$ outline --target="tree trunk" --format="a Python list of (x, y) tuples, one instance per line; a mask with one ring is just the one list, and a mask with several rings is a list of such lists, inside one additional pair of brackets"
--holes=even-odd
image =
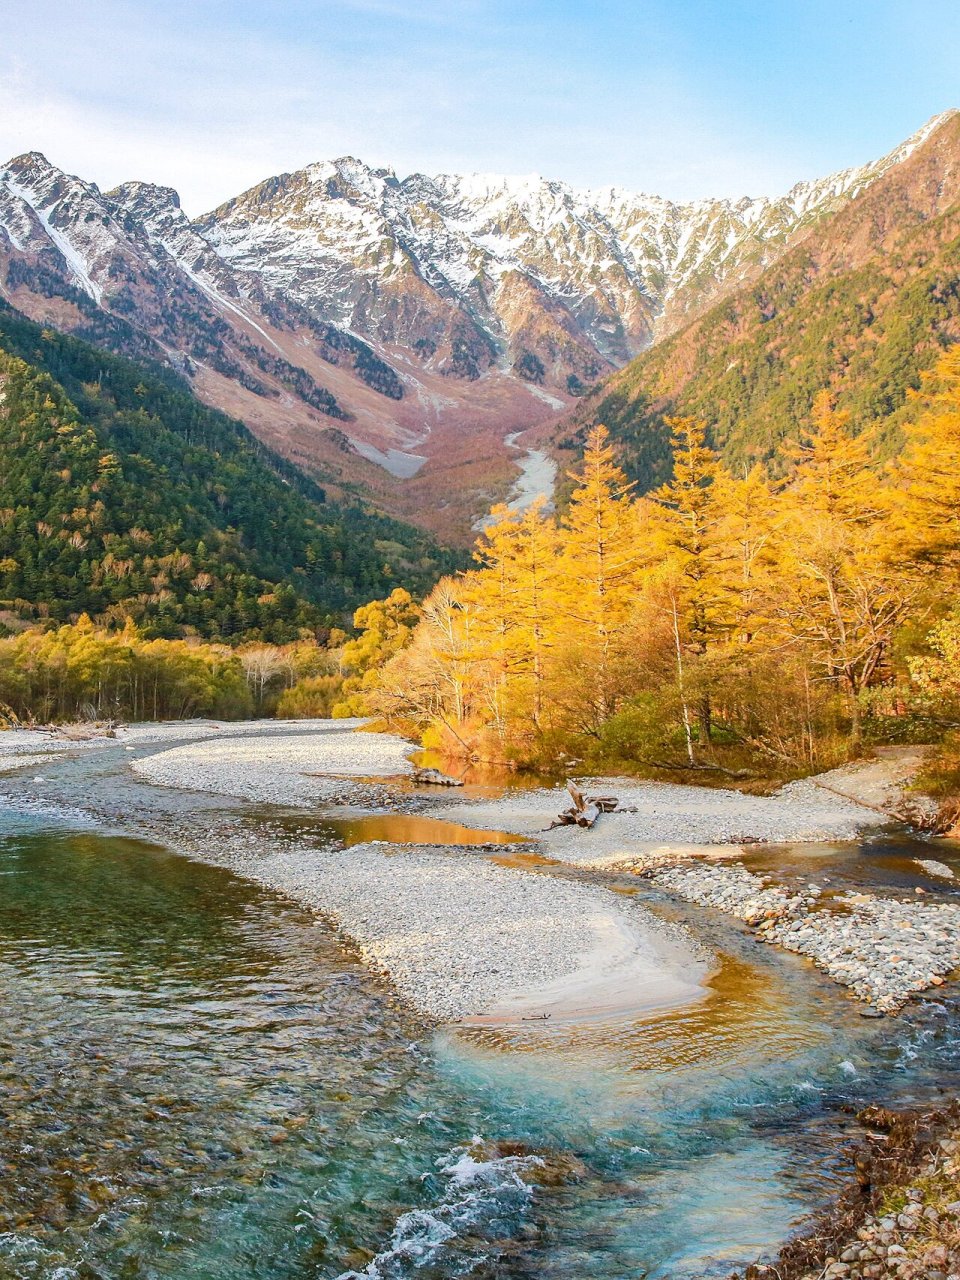
[(702, 746), (709, 746), (711, 741), (712, 721), (712, 710), (710, 696), (705, 692), (698, 701), (698, 740)]
[(672, 614), (678, 682), (678, 690), (681, 703), (686, 745), (689, 762), (692, 766), (695, 762), (691, 724), (691, 720), (685, 694), (683, 662), (676, 599), (672, 597)]
[(849, 675), (845, 675), (844, 682), (850, 714), (850, 744), (859, 753), (863, 740), (861, 707), (859, 702), (858, 693), (855, 682)]

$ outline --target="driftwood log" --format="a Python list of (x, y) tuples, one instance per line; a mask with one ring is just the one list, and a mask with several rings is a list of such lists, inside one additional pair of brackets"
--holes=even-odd
[(601, 813), (616, 811), (618, 804), (618, 798), (614, 796), (586, 796), (572, 780), (568, 780), (566, 786), (573, 802), (571, 807), (562, 811), (548, 829), (566, 825), (574, 825), (586, 828), (592, 828)]
[(411, 776), (413, 783), (419, 785), (432, 785), (452, 787), (462, 787), (464, 784), (462, 780), (444, 774), (434, 768), (414, 768)]

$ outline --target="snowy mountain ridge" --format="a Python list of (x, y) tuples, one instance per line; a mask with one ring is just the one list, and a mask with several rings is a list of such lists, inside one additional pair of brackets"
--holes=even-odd
[(199, 291), (218, 313), (238, 311), (269, 342), (253, 314), (264, 302), (293, 303), (311, 315), (388, 348), (400, 346), (444, 374), (476, 379), (491, 367), (510, 368), (528, 381), (571, 391), (630, 359), (724, 289), (773, 259), (821, 215), (833, 211), (914, 152), (952, 113), (936, 117), (879, 161), (794, 186), (784, 197), (676, 202), (614, 186), (583, 190), (535, 175), (455, 174), (397, 176), (392, 169), (373, 168), (352, 157), (314, 163), (295, 173), (273, 177), (193, 222), (183, 213), (175, 190), (132, 181), (107, 192), (59, 171), (37, 152), (15, 159), (0, 172), (0, 233), (15, 251), (32, 251), (65, 274), (99, 307), (118, 278), (118, 257), (136, 274), (165, 277), (169, 288)]
[(269, 178), (199, 219), (186, 216), (175, 190), (143, 181), (127, 181), (109, 191), (60, 170), (37, 151), (21, 155), (0, 168), (0, 297), (29, 316), (126, 355), (168, 363), (188, 378), (199, 397), (244, 421), (254, 433), (338, 492), (371, 495), (398, 514), (460, 531), (499, 494), (517, 464), (503, 440), (531, 428), (545, 432), (588, 388), (746, 283), (888, 175), (891, 182), (919, 148), (935, 151), (955, 111), (937, 117), (880, 160), (795, 186), (782, 197), (676, 202), (616, 186), (582, 189), (535, 175), (408, 175), (343, 156)]
[(478, 373), (506, 352), (516, 362), (527, 352), (544, 364), (544, 380), (561, 386), (568, 372), (597, 376), (591, 365), (621, 365), (746, 271), (767, 263), (818, 217), (836, 209), (911, 154), (952, 113), (944, 113), (878, 161), (796, 186), (778, 199), (702, 200), (683, 204), (615, 187), (579, 189), (534, 175), (514, 178), (487, 174), (398, 177), (392, 169), (372, 168), (352, 156), (323, 162), (267, 180), (197, 221), (197, 228), (225, 262), (336, 322), (383, 342), (419, 342), (425, 351), (433, 338), (423, 316), (399, 318), (393, 295), (407, 283), (427, 286), (439, 300), (453, 303), (477, 330), (471, 336)]

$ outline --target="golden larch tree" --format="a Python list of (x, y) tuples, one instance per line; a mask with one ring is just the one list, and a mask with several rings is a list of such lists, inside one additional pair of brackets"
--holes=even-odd
[(644, 559), (644, 547), (638, 535), (637, 512), (630, 496), (632, 487), (617, 463), (605, 426), (595, 426), (587, 436), (582, 467), (569, 475), (576, 484), (560, 525), (560, 557), (555, 596), (551, 606), (562, 626), (561, 640), (567, 657), (567, 686), (559, 694), (568, 707), (577, 707), (582, 728), (591, 733), (614, 712), (622, 695), (622, 657), (629, 646), (631, 619), (636, 603), (639, 578)]

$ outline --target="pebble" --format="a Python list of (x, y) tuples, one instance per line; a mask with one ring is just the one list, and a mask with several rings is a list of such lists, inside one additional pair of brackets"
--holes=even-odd
[(836, 899), (829, 909), (821, 904), (821, 890), (813, 885), (794, 892), (748, 870), (741, 864), (684, 861), (645, 873), (653, 883), (687, 901), (720, 910), (752, 926), (761, 940), (805, 956), (835, 981), (847, 987), (877, 1015), (898, 1011), (913, 995), (943, 983), (947, 975), (960, 966), (960, 906), (880, 897), (865, 893), (848, 894)]
[(956, 878), (954, 871), (946, 864), (938, 860), (932, 859), (916, 859), (918, 865), (929, 874), (938, 877), (951, 880)]
[[(941, 1201), (955, 1186), (959, 1170), (950, 1161), (951, 1150), (960, 1151), (960, 1144), (949, 1138), (923, 1160), (908, 1187), (899, 1189), (907, 1203), (903, 1212), (881, 1216), (868, 1214), (852, 1238), (836, 1249), (836, 1255), (826, 1258), (821, 1269), (804, 1273), (800, 1280), (924, 1280), (960, 1280), (960, 1233), (960, 1201), (951, 1201), (938, 1207), (927, 1200)], [(775, 1265), (759, 1267), (759, 1274), (773, 1280), (779, 1273)]]

